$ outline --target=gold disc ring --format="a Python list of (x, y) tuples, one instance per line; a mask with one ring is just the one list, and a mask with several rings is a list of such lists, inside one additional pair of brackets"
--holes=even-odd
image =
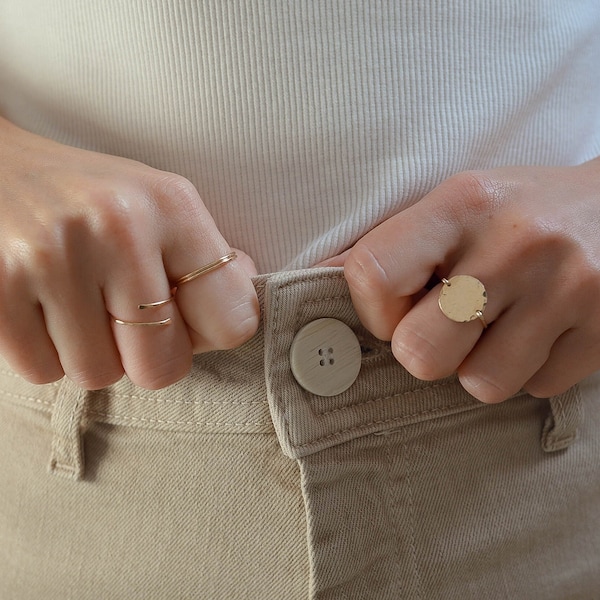
[(487, 293), (483, 284), (477, 278), (467, 275), (458, 275), (448, 279), (442, 278), (443, 287), (440, 291), (438, 303), (443, 314), (448, 318), (456, 322), (469, 322), (479, 318), (484, 328), (488, 326), (484, 318), (483, 314), (487, 301)]

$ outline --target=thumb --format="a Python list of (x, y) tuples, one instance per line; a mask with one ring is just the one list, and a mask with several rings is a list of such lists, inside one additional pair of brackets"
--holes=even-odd
[(340, 254), (326, 259), (316, 264), (315, 263), (315, 267), (343, 267), (347, 258), (351, 251), (351, 248), (350, 248)]
[(254, 260), (247, 254), (241, 250), (236, 248), (232, 248), (232, 251), (236, 253), (238, 262), (244, 271), (251, 277), (258, 275), (258, 271), (255, 264)]

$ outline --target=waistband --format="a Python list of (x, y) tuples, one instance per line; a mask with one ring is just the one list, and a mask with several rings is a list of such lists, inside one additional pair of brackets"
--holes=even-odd
[[(371, 434), (384, 434), (406, 425), (468, 410), (481, 410), (486, 407), (465, 392), (455, 377), (427, 383), (412, 377), (393, 357), (389, 344), (375, 338), (361, 324), (353, 308), (346, 282), (341, 268), (319, 268), (257, 276), (255, 284), (261, 308), (261, 324), (256, 335), (239, 349), (196, 355), (191, 373), (179, 383), (157, 391), (149, 391), (136, 387), (126, 378), (106, 389), (87, 392), (79, 389), (67, 379), (43, 387), (29, 384), (11, 371), (4, 363), (0, 364), (0, 398), (50, 413), (59, 440), (74, 439), (78, 434), (78, 423), (91, 420), (116, 425), (188, 432), (262, 434), (276, 432), (283, 452), (291, 458), (299, 458), (358, 437)], [(330, 378), (343, 378), (341, 391), (334, 384), (334, 395), (320, 395), (322, 382), (326, 394), (331, 394)], [(567, 405), (567, 395), (553, 398), (557, 411)], [(574, 430), (575, 416), (571, 427), (555, 434), (566, 439)], [(74, 462), (72, 455), (56, 464)]]

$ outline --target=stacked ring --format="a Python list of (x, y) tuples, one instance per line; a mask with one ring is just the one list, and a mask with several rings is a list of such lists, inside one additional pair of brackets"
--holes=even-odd
[[(177, 288), (185, 283), (189, 282), (216, 269), (237, 258), (237, 254), (232, 251), (226, 255), (191, 272), (181, 277), (174, 282), (171, 296), (163, 300), (147, 303), (138, 304), (138, 309), (142, 310), (161, 307), (169, 303), (174, 299)], [(163, 326), (171, 323), (171, 318), (154, 321), (143, 322), (122, 320), (111, 315), (115, 323), (119, 325), (134, 326)]]

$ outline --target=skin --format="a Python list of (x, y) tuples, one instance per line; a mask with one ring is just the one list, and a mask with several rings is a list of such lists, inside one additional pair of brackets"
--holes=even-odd
[[(355, 307), (364, 325), (380, 339), (390, 340), (395, 357), (411, 373), (422, 380), (435, 380), (457, 372), (463, 388), (486, 404), (503, 401), (523, 388), (535, 397), (548, 397), (562, 392), (600, 368), (600, 158), (576, 167), (514, 167), (458, 174), (442, 183), (417, 204), (382, 223), (359, 240), (349, 251), (326, 262), (330, 265), (343, 265)], [(460, 274), (472, 275), (484, 283), (489, 297), (484, 316), (490, 326), (484, 331), (479, 319), (469, 323), (454, 323), (443, 314), (437, 305), (441, 283), (427, 293), (423, 288), (433, 274), (446, 278)]]
[[(134, 383), (149, 389), (163, 388), (188, 374), (193, 353), (237, 347), (253, 335), (259, 322), (259, 310), (251, 275), (255, 273), (253, 261), (238, 249), (239, 258), (208, 274), (179, 287), (175, 301), (161, 307), (140, 311), (136, 305), (170, 297), (170, 282), (230, 252), (230, 247), (219, 231), (192, 184), (183, 178), (130, 160), (72, 148), (32, 134), (0, 119), (0, 214), (0, 316), (0, 352), (15, 371), (33, 383), (49, 383), (66, 375), (84, 388), (97, 389), (112, 384), (126, 373)], [(161, 327), (131, 327), (116, 324), (110, 315), (129, 321), (152, 321), (171, 318), (171, 324)]]
[[(16, 371), (33, 383), (49, 383), (65, 374), (87, 390), (108, 386), (126, 373), (135, 384), (153, 390), (173, 383), (188, 374), (193, 353), (237, 347), (251, 337), (259, 324), (259, 308), (250, 277), (256, 272), (252, 260), (238, 249), (239, 259), (180, 287), (173, 303), (140, 312), (136, 305), (168, 298), (172, 281), (231, 251), (190, 181), (133, 161), (68, 147), (32, 134), (0, 119), (0, 210), (3, 217), (0, 223), (0, 352)], [(464, 389), (483, 402), (501, 402), (522, 388), (541, 398), (559, 393), (600, 368), (600, 158), (576, 167), (514, 167), (458, 174), (442, 183), (417, 204), (380, 224), (344, 253), (321, 264), (344, 266), (353, 301), (361, 321), (376, 337), (391, 341), (394, 355), (407, 370), (420, 379), (435, 380), (457, 372)], [(465, 273), (481, 279), (488, 292), (485, 332), (480, 322), (456, 323), (444, 316), (437, 303), (441, 283), (431, 291), (424, 290), (433, 273), (442, 278)], [(169, 326), (156, 328), (118, 326), (110, 315), (133, 321), (173, 319)]]

